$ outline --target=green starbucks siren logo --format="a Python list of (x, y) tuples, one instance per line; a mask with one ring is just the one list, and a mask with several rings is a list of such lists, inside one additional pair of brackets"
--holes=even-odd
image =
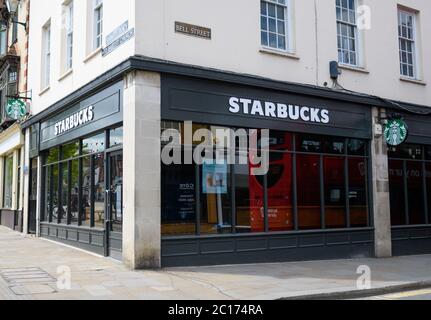
[(387, 122), (384, 132), (384, 136), (386, 141), (388, 145), (393, 146), (398, 146), (405, 142), (407, 138), (408, 134), (408, 129), (407, 125), (404, 120), (400, 119), (392, 119)]
[(22, 100), (16, 99), (9, 99), (8, 102), (6, 109), (6, 113), (8, 117), (14, 120), (20, 120), (24, 118), (27, 113), (27, 110), (26, 105)]

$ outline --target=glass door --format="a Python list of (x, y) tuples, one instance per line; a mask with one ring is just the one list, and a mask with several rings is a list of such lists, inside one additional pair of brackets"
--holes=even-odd
[(109, 256), (115, 259), (122, 260), (122, 244), (123, 222), (123, 155), (121, 151), (120, 152), (110, 153), (108, 156), (108, 171), (109, 173), (107, 195), (107, 235)]

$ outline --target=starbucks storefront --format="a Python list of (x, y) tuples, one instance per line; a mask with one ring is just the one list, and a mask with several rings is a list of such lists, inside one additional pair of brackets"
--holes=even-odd
[[(121, 260), (122, 245), (123, 171), (122, 147), (123, 143), (122, 114), (122, 81), (65, 108), (51, 114), (32, 127), (38, 142), (38, 154), (42, 164), (39, 202), (40, 218), (40, 236), (104, 255)], [(38, 163), (32, 159), (29, 163)], [(37, 167), (31, 170), (37, 172)]]

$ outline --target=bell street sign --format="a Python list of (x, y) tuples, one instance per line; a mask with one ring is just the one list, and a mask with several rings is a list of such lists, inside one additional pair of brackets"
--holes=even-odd
[(17, 120), (21, 120), (26, 116), (27, 112), (26, 103), (19, 99), (9, 99), (6, 108), (6, 114), (10, 119)]
[(407, 140), (408, 134), (408, 127), (404, 120), (400, 119), (389, 119), (385, 127), (384, 133), (384, 137), (386, 141), (389, 146), (398, 146), (402, 144)]

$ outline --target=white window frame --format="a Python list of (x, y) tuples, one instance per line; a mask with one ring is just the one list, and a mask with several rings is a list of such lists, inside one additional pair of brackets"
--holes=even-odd
[(64, 5), (64, 10), (65, 18), (64, 24), (65, 30), (65, 61), (64, 66), (65, 71), (71, 70), (73, 67), (73, 40), (74, 26), (73, 22), (74, 16), (74, 5), (72, 0)]
[[(407, 10), (402, 8), (398, 8), (398, 31), (399, 47), (399, 51), (400, 73), (401, 77), (417, 80), (419, 79), (419, 71), (417, 41), (417, 12)], [(401, 29), (401, 19), (402, 15), (404, 15), (412, 17), (412, 38), (406, 38), (402, 36)], [(412, 64), (402, 62), (402, 53), (403, 51), (401, 47), (401, 42), (403, 41), (410, 42), (412, 45)], [(407, 65), (407, 68), (410, 66), (413, 68), (413, 75), (403, 74), (403, 65)], [(408, 50), (404, 52), (409, 53)], [(407, 70), (407, 74), (409, 71)]]
[[(348, 16), (349, 16), (348, 20), (350, 21), (343, 20), (343, 8), (342, 4), (344, 0), (336, 0), (336, 10), (337, 38), (337, 50), (338, 60), (340, 64), (352, 67), (359, 67), (362, 65), (361, 52), (361, 47), (360, 34), (357, 23), (358, 19), (357, 11), (358, 5), (358, 0), (354, 0), (354, 8), (350, 8), (350, 2), (351, 1), (347, 0)], [(340, 46), (340, 38), (343, 38), (341, 29), (343, 25), (349, 27), (353, 27), (354, 32), (353, 32), (355, 48), (355, 52), (348, 47), (347, 51), (354, 54), (356, 63), (351, 63), (349, 56), (349, 61), (343, 61), (340, 58), (340, 51), (345, 51), (344, 47)], [(354, 22), (352, 22), (350, 18), (350, 14), (353, 10), (354, 16)], [(338, 13), (338, 8), (340, 11), (341, 19), (339, 18)], [(337, 5), (339, 1), (340, 5)]]
[(51, 64), (51, 31), (52, 33), (51, 26), (51, 22), (49, 21), (43, 28), (43, 58), (42, 85), (42, 89), (48, 88), (50, 86)]
[[(261, 47), (266, 50), (276, 51), (286, 53), (293, 53), (293, 42), (292, 27), (291, 0), (285, 0), (284, 4), (278, 2), (282, 0), (260, 0), (260, 39)], [(268, 11), (265, 16), (262, 12), (262, 3), (271, 4), (275, 4), (273, 5), (284, 7), (284, 25), (285, 33), (284, 37), (285, 45), (285, 49), (279, 48), (278, 45), (278, 36), (283, 36), (278, 33), (278, 24), (276, 24), (277, 46), (275, 47), (269, 45), (269, 24), (268, 20), (269, 16)], [(267, 18), (266, 31), (263, 27), (262, 21), (263, 18)], [(267, 33), (267, 45), (263, 41), (263, 33)], [(275, 19), (277, 20), (277, 9)]]
[(102, 47), (103, 37), (103, 0), (92, 0), (93, 2), (93, 50), (96, 50)]

